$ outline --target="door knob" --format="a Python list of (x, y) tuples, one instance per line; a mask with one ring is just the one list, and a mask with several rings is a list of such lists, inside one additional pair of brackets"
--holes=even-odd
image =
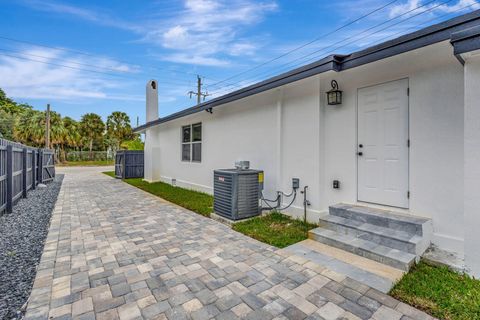
[(359, 144), (359, 148), (363, 148), (363, 144)]
[(363, 152), (358, 152), (358, 154), (357, 152), (358, 156), (363, 156)]

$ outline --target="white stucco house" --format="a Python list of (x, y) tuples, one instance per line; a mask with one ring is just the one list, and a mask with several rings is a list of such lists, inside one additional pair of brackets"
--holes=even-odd
[[(428, 241), (463, 258), (467, 270), (473, 275), (480, 277), (480, 138), (480, 11), (476, 11), (348, 55), (330, 55), (318, 61), (159, 119), (155, 80), (147, 85), (147, 123), (134, 130), (145, 134), (145, 180), (162, 181), (180, 186), (212, 193), (213, 170), (232, 167), (236, 160), (249, 160), (252, 168), (264, 170), (265, 196), (274, 197), (277, 190), (290, 191), (293, 177), (299, 178), (301, 187), (308, 185), (308, 219), (314, 221), (328, 214), (330, 206), (341, 203), (388, 210), (402, 215), (429, 218), (433, 229)], [(329, 105), (326, 98), (334, 79), (342, 92), (342, 104)], [(286, 213), (296, 216), (303, 215), (303, 198), (299, 196)]]

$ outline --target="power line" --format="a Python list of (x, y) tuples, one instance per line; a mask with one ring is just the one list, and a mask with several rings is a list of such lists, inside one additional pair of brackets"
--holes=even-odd
[[(438, 21), (448, 16), (450, 16), (457, 12), (459, 12), (467, 9), (480, 3), (475, 2), (471, 4), (460, 8), (443, 15), (428, 20), (407, 29), (408, 30), (415, 30), (419, 28), (421, 26), (425, 24), (430, 23), (434, 21)], [(378, 44), (388, 40), (392, 38), (393, 37), (405, 34), (405, 30), (404, 30), (391, 35), (390, 35), (379, 40), (376, 44)], [(226, 90), (224, 91), (217, 91), (212, 93), (212, 95), (215, 95), (220, 96), (227, 93), (232, 92), (231, 90)]]
[[(29, 41), (22, 40), (13, 38), (0, 35), (0, 39), (19, 43), (28, 44), (34, 46), (47, 48), (62, 51), (98, 58), (102, 56), (97, 55), (77, 50), (66, 48), (46, 45)], [(184, 74), (188, 75), (192, 75), (196, 76), (197, 74), (193, 72), (184, 71), (175, 69), (173, 71), (172, 69), (149, 65), (144, 65), (147, 67), (159, 70), (163, 70), (171, 72), (175, 72)], [(113, 59), (117, 62), (132, 65), (138, 65), (129, 61)], [(214, 81), (218, 81), (218, 80), (209, 76), (203, 76), (203, 78), (209, 79)], [(229, 85), (238, 87), (238, 85), (229, 82)]]
[[(60, 64), (38, 60), (33, 59), (20, 56), (3, 53), (0, 53), (0, 56), (6, 56), (11, 57), (16, 59), (20, 59), (34, 62), (39, 63), (56, 66), (58, 67), (65, 68), (82, 71), (86, 72), (90, 72), (100, 74), (107, 75), (113, 77), (117, 77), (127, 79), (134, 79), (131, 77), (129, 77), (122, 75), (110, 73), (94, 70), (81, 68)], [(172, 84), (185, 85), (187, 84), (183, 83), (177, 82), (173, 80), (169, 80), (167, 83)]]
[[(316, 61), (318, 57), (303, 61), (299, 64), (293, 65), (292, 64), (298, 61), (303, 60), (308, 57), (323, 51), (336, 45), (342, 43), (346, 41), (354, 38), (376, 28), (408, 14), (418, 9), (426, 6), (436, 1), (437, 0), (432, 0), (422, 5), (418, 6), (403, 13), (395, 17), (389, 19), (381, 23), (377, 24), (362, 31), (354, 35), (341, 40), (310, 53), (302, 56), (284, 64), (279, 67), (280, 69), (277, 68), (277, 71), (266, 73), (268, 74), (263, 75), (264, 72), (258, 74), (251, 80), (256, 79), (262, 76), (263, 78), (272, 76), (277, 74), (288, 67), (290, 69), (294, 67), (301, 66), (311, 61)], [(397, 23), (393, 24), (369, 34), (367, 36), (360, 38), (341, 46), (337, 47), (331, 50), (336, 50), (354, 42), (360, 40), (364, 39), (379, 32), (404, 22), (415, 17), (430, 11), (442, 5), (449, 3), (454, 0), (448, 0), (438, 4), (426, 10), (402, 20)], [(221, 89), (211, 93), (218, 95), (219, 93), (228, 92), (229, 89), (222, 91)]]
[[(121, 70), (108, 67), (99, 66), (95, 65), (82, 63), (69, 60), (65, 59), (53, 58), (56, 60), (62, 61), (68, 63), (77, 65), (90, 67), (107, 70), (115, 72), (124, 73), (131, 73), (125, 70)], [(48, 57), (29, 53), (25, 53), (21, 51), (2, 48), (0, 48), (0, 51), (4, 51), (9, 52), (18, 53), (22, 55), (30, 56), (35, 57), (47, 59), (52, 59), (52, 57)]]
[[(369, 31), (403, 16), (412, 12), (413, 11), (436, 1), (437, 0), (432, 0), (424, 4), (416, 7), (401, 14), (387, 20), (381, 23), (368, 28), (354, 35), (326, 46), (320, 49), (310, 53), (306, 55), (301, 56), (286, 63), (285, 63), (277, 68), (278, 71), (265, 73), (265, 71), (260, 73), (256, 74), (253, 79), (257, 79), (261, 76), (264, 77), (268, 77), (272, 74), (276, 74), (283, 70), (287, 67), (292, 68), (292, 64), (295, 62), (305, 59), (305, 58), (329, 48), (333, 47), (335, 45), (343, 42)], [(302, 65), (305, 63), (303, 61)], [(265, 76), (262, 75), (265, 74)]]
[(281, 55), (274, 58), (266, 61), (255, 66), (242, 72), (233, 75), (221, 81), (215, 83), (210, 86), (215, 86), (218, 84), (223, 83), (228, 80), (230, 80), (244, 74), (257, 69), (263, 66), (279, 59), (299, 50), (326, 37), (355, 23), (383, 9), (397, 1), (398, 0), (393, 0), (384, 5), (379, 7), (374, 10), (367, 13), (367, 14), (363, 15), (358, 18), (351, 21), (339, 27), (316, 38), (304, 44), (286, 52)]
[[(412, 30), (418, 29), (421, 26), (425, 24), (430, 23), (434, 21), (442, 20), (444, 18), (448, 16), (450, 16), (457, 12), (459, 12), (467, 9), (473, 6), (478, 5), (480, 4), (476, 2), (474, 2), (469, 5), (460, 8), (452, 11), (443, 15), (428, 20), (414, 26), (406, 29), (407, 31)], [(405, 33), (403, 32), (405, 31), (401, 31), (383, 38), (378, 41), (377, 43), (381, 43), (387, 40)]]
[[(334, 51), (345, 47), (357, 41), (366, 39), (369, 37), (387, 29), (400, 24), (411, 19), (423, 14), (431, 11), (437, 8), (442, 5), (452, 2), (454, 0), (448, 0), (438, 4), (426, 10), (408, 17), (396, 23), (392, 24), (380, 29), (368, 34), (365, 36), (355, 39), (340, 46), (338, 46), (332, 49), (327, 51), (327, 53), (332, 53)], [(318, 60), (318, 53), (323, 51), (327, 48), (331, 48), (332, 46), (354, 38), (359, 35), (363, 34), (366, 31), (372, 30), (374, 28), (370, 28), (354, 36), (345, 39), (332, 45), (316, 51), (302, 58), (303, 59), (307, 57), (314, 55), (312, 54), (317, 54), (317, 56), (302, 62), (301, 65), (314, 61)], [(382, 23), (374, 27), (380, 26), (386, 23)], [(411, 12), (411, 11), (404, 13), (406, 14)], [(321, 55), (327, 54), (325, 52)], [(436, 1), (434, 0), (428, 3)], [(421, 6), (415, 9), (423, 7)]]
[[(28, 53), (23, 52), (18, 50), (14, 50), (2, 48), (0, 48), (0, 51), (12, 52), (27, 56), (30, 56), (45, 59), (53, 60), (57, 60), (65, 63), (94, 68), (93, 71), (99, 71), (94, 69), (100, 69), (114, 72), (123, 73), (127, 73), (134, 74), (134, 73), (122, 70), (101, 66), (84, 63), (82, 63), (70, 60), (48, 57), (40, 55)], [(186, 84), (190, 84), (192, 80), (181, 79), (177, 79), (178, 81), (182, 81)], [(153, 77), (158, 78), (157, 76), (146, 74), (145, 72), (141, 72), (146, 75)], [(41, 61), (37, 60), (31, 59), (36, 62), (40, 62)], [(92, 71), (92, 69), (89, 69), (89, 71)], [(43, 61), (46, 62), (48, 61)]]

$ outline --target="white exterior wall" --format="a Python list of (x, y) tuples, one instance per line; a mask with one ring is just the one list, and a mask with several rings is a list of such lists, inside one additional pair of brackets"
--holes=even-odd
[[(175, 178), (177, 185), (211, 193), (213, 181), (213, 170), (223, 168), (232, 168), (236, 160), (249, 160), (252, 168), (265, 170), (265, 197), (275, 198), (275, 191), (280, 189), (288, 193), (291, 189), (291, 178), (300, 178), (301, 185), (309, 184), (309, 199), (312, 203), (312, 208), (320, 208), (319, 191), (319, 165), (317, 161), (319, 152), (319, 96), (318, 79), (301, 81), (285, 88), (274, 90), (227, 104), (214, 109), (213, 114), (202, 112), (148, 129), (146, 133), (145, 160), (155, 157), (148, 144), (150, 137), (157, 137), (160, 155), (155, 164), (155, 171), (160, 180), (170, 183)], [(181, 126), (202, 122), (202, 163), (181, 162)], [(293, 206), (299, 215), (303, 211), (303, 198), (299, 195)]]
[[(357, 191), (356, 139), (357, 131), (357, 89), (403, 78), (410, 79), (410, 137), (412, 144), (410, 150), (410, 209), (405, 212), (433, 218), (435, 243), (446, 249), (463, 253), (464, 224), (463, 219), (463, 118), (463, 68), (453, 56), (450, 44), (445, 42), (339, 73), (329, 72), (214, 108), (213, 114), (202, 112), (147, 129), (147, 137), (151, 134), (158, 138), (159, 155), (154, 164), (158, 177), (167, 182), (175, 178), (178, 185), (212, 193), (213, 169), (231, 168), (236, 160), (250, 160), (252, 168), (265, 170), (265, 196), (275, 197), (275, 190), (290, 191), (292, 177), (300, 178), (301, 187), (308, 185), (308, 198), (311, 203), (308, 213), (309, 220), (316, 221), (319, 215), (328, 213), (328, 206), (340, 202), (357, 203)], [(202, 121), (202, 163), (181, 162), (181, 126)], [(344, 100), (341, 106), (325, 106), (325, 92), (330, 89), (330, 79), (337, 80), (343, 93)], [(300, 193), (289, 214), (303, 215), (303, 199)], [(332, 189), (332, 182), (335, 178), (341, 182), (341, 189)], [(146, 159), (152, 158), (152, 149), (146, 145)]]
[(465, 129), (464, 133), (465, 141), (465, 165), (464, 169), (465, 181), (465, 196), (464, 200), (465, 216), (465, 263), (471, 274), (476, 277), (480, 277), (480, 256), (479, 252), (480, 236), (478, 229), (480, 225), (480, 123), (480, 109), (479, 105), (480, 97), (480, 54), (472, 55), (466, 59), (465, 68)]
[[(432, 218), (434, 229), (434, 242), (443, 248), (463, 254), (463, 126), (463, 68), (453, 55), (451, 46), (440, 44), (435, 49), (438, 54), (411, 52), (409, 61), (406, 57), (398, 56), (334, 75), (343, 91), (344, 101), (341, 106), (327, 106), (325, 110), (325, 198), (328, 204), (342, 202), (357, 203), (357, 165), (356, 161), (357, 131), (357, 89), (408, 77), (410, 90), (409, 105), (409, 130), (411, 145), (409, 152), (409, 187), (410, 193), (409, 210), (393, 209)], [(340, 180), (342, 186), (338, 191), (330, 186), (334, 179)], [(432, 60), (426, 63), (424, 56), (429, 56)], [(432, 49), (424, 47), (425, 51)], [(326, 82), (330, 83), (331, 77)]]
[[(155, 181), (159, 179), (158, 173), (158, 169), (155, 164), (159, 155), (159, 147), (158, 136), (150, 129), (145, 136), (145, 150), (151, 150), (155, 152), (146, 153), (146, 156), (144, 160), (144, 174), (145, 180), (150, 181)], [(157, 119), (159, 115), (158, 102), (158, 82), (155, 80), (149, 80), (146, 85), (146, 118), (147, 122), (153, 121)]]

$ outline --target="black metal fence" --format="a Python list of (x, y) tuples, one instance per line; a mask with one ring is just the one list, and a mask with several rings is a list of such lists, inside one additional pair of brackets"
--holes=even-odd
[(11, 213), (14, 206), (20, 198), (26, 198), (28, 190), (35, 189), (38, 184), (47, 182), (53, 180), (55, 176), (54, 150), (40, 149), (30, 147), (17, 143), (2, 139), (0, 139), (0, 214), (4, 212)]
[(144, 151), (130, 150), (121, 150), (117, 152), (115, 158), (115, 177), (124, 179), (129, 178), (144, 178)]

